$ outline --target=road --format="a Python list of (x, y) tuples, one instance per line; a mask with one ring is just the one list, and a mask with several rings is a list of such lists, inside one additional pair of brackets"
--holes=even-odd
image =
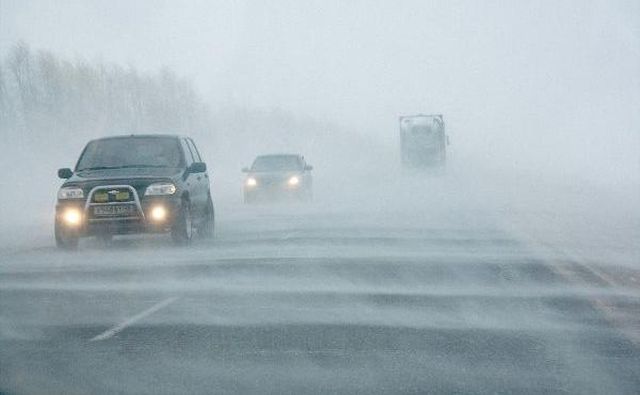
[[(173, 248), (166, 237), (117, 238), (107, 247), (87, 239), (76, 253), (57, 252), (48, 237), (40, 244), (3, 251), (0, 268), (0, 392), (8, 394), (168, 393), (519, 393), (634, 394), (640, 392), (640, 345), (637, 341), (640, 292), (634, 281), (640, 270), (632, 265), (611, 268), (608, 262), (585, 262), (559, 249), (547, 248), (497, 209), (485, 211), (474, 205), (452, 205), (450, 210), (401, 211), (383, 210), (384, 202), (374, 207), (339, 209), (329, 205), (244, 207), (232, 204), (220, 208), (215, 242), (197, 241), (188, 248)], [(629, 260), (634, 261), (638, 250), (631, 250)], [(618, 273), (613, 281), (603, 273)]]

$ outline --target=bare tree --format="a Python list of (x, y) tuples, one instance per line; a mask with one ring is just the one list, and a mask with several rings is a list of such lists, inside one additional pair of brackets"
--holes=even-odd
[[(165, 68), (154, 74), (144, 74), (132, 67), (125, 68), (109, 64), (94, 64), (79, 60), (74, 62), (62, 59), (50, 52), (40, 51), (34, 55), (27, 44), (20, 42), (9, 51), (4, 60), (7, 72), (0, 68), (0, 125), (14, 130), (32, 143), (63, 146), (67, 138), (93, 137), (106, 134), (153, 132), (202, 135), (211, 128), (208, 110), (189, 82), (180, 78), (171, 69)], [(15, 113), (15, 121), (8, 122), (9, 108)]]

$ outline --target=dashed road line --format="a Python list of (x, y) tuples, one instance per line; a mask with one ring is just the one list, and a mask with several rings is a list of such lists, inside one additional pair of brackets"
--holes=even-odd
[(156, 312), (172, 303), (178, 299), (178, 297), (170, 297), (139, 313), (131, 317), (119, 324), (96, 336), (89, 340), (91, 342), (99, 341), (108, 339), (120, 332), (129, 326), (142, 319)]

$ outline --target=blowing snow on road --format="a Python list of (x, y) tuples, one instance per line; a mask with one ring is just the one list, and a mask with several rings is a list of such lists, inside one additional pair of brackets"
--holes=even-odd
[(450, 0), (267, 1), (227, 0), (85, 0), (81, 2), (41, 0), (0, 0), (0, 395), (79, 394), (640, 394), (640, 47), (640, 2), (631, 0), (500, 1)]

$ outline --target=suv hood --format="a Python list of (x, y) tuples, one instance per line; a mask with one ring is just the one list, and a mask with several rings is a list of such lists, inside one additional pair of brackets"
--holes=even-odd
[(182, 169), (173, 167), (145, 167), (141, 168), (112, 169), (96, 170), (88, 170), (75, 173), (68, 181), (74, 181), (100, 179), (102, 180), (112, 178), (137, 178), (160, 177), (173, 177), (179, 174)]
[(179, 168), (128, 168), (124, 169), (107, 169), (74, 173), (72, 177), (64, 182), (63, 186), (76, 186), (82, 188), (86, 196), (93, 187), (104, 185), (129, 185), (135, 188), (140, 196), (142, 197), (148, 185), (155, 182), (164, 181), (171, 181), (179, 178), (184, 170)]
[(179, 176), (183, 170), (179, 168), (124, 168), (120, 169), (110, 169), (87, 171), (77, 172), (66, 182), (71, 183), (82, 182), (96, 180), (123, 179), (150, 178), (173, 178)]

